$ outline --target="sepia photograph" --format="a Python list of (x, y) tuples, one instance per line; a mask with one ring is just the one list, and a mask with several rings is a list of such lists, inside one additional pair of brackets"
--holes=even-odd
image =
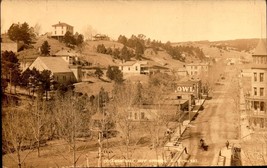
[(78, 168), (101, 167), (139, 167), (254, 166), (267, 166), (267, 59), (266, 0), (85, 0), (1, 0), (1, 88), (2, 168)]

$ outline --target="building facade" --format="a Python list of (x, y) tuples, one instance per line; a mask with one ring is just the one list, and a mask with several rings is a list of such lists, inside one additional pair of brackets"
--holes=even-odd
[(57, 24), (52, 25), (53, 28), (51, 37), (56, 38), (54, 39), (62, 40), (64, 36), (67, 33), (65, 32), (70, 32), (71, 34), (72, 35), (73, 35), (74, 29), (74, 27), (65, 23), (60, 22)]
[(246, 98), (246, 109), (248, 113), (249, 120), (249, 124), (251, 128), (259, 130), (267, 130), (267, 111), (266, 107), (267, 103), (267, 52), (266, 41), (262, 40), (260, 40), (257, 46), (253, 55), (252, 54), (253, 62), (251, 68), (251, 92)]
[(39, 57), (30, 65), (29, 69), (31, 69), (35, 68), (40, 71), (47, 70), (51, 71), (51, 73), (53, 76), (55, 81), (56, 81), (59, 83), (71, 83), (75, 82), (80, 81), (80, 75), (81, 77), (80, 71), (80, 67), (78, 66), (68, 64), (63, 58), (59, 57)]
[(209, 63), (192, 63), (185, 65), (187, 72), (189, 76), (198, 76), (202, 74), (203, 73), (207, 73), (209, 69)]
[(149, 74), (149, 70), (148, 63), (147, 61), (130, 61), (126, 62), (120, 65), (119, 68), (122, 72), (124, 74)]

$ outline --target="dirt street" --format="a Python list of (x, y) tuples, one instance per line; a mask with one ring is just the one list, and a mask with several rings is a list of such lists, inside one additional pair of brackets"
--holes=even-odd
[[(186, 166), (208, 166), (212, 165), (217, 156), (220, 149), (225, 146), (226, 141), (236, 139), (238, 138), (238, 115), (235, 111), (235, 106), (232, 97), (234, 93), (231, 87), (234, 85), (233, 80), (236, 70), (232, 67), (226, 67), (227, 75), (225, 80), (223, 80), (223, 85), (215, 85), (213, 92), (212, 99), (208, 100), (204, 103), (204, 110), (199, 112), (199, 114), (195, 120), (191, 122), (192, 127), (188, 128), (184, 133), (182, 139), (183, 144), (187, 147), (189, 152), (191, 156)], [(207, 151), (203, 151), (199, 146), (199, 142), (202, 137), (209, 146)]]

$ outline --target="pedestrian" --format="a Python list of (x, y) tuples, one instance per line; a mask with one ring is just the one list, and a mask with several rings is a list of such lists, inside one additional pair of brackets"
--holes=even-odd
[(226, 146), (228, 150), (229, 145), (229, 141), (227, 139)]

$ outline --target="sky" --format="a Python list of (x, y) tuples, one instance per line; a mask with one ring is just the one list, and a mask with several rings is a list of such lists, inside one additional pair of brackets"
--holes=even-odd
[(143, 1), (137, 0), (130, 0), (126, 1), (118, 0), (110, 0), (108, 1), (98, 0), (8, 0), (2, 0), (1, 5), (1, 33), (7, 32), (12, 23), (22, 23), (26, 22), (31, 26), (37, 24), (41, 25), (41, 34), (52, 31), (52, 25), (56, 24), (60, 21), (74, 26), (74, 31), (83, 34), (87, 37), (91, 27), (98, 33), (105, 34), (116, 40), (119, 35), (124, 35), (128, 38), (132, 35), (144, 34), (148, 38), (158, 40), (165, 42), (169, 41), (174, 42), (207, 40), (211, 41), (250, 38), (266, 38), (266, 4), (265, 0), (176, 0), (147, 0)]

